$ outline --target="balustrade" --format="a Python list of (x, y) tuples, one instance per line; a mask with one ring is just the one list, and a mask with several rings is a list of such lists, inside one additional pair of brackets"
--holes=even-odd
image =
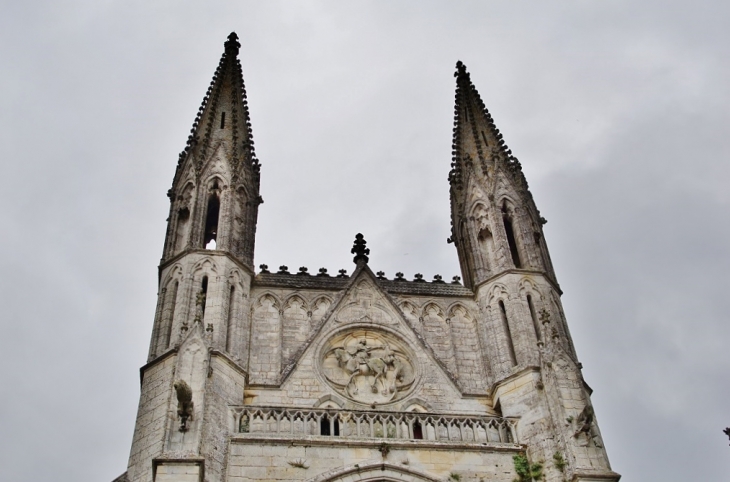
[(328, 436), (349, 439), (382, 439), (412, 441), (426, 441), (460, 443), (516, 443), (515, 419), (480, 416), (467, 416), (411, 412), (360, 411), (329, 409), (267, 407), (244, 406), (231, 408), (237, 433), (288, 438), (300, 438), (310, 436)]

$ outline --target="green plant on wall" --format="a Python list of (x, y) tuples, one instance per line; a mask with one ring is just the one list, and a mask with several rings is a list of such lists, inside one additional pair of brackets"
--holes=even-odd
[(518, 476), (519, 477), (512, 482), (530, 482), (534, 480), (541, 480), (543, 475), (542, 473), (543, 465), (540, 463), (535, 463), (531, 464), (524, 453), (522, 453), (513, 456), (513, 459), (515, 470)]
[(453, 473), (450, 473), (449, 479), (455, 481), (455, 482), (459, 482), (461, 479), (461, 478), (460, 474), (451, 472)]
[(565, 467), (567, 464), (561, 452), (555, 452), (553, 455), (553, 461), (556, 468), (561, 472), (563, 472)]

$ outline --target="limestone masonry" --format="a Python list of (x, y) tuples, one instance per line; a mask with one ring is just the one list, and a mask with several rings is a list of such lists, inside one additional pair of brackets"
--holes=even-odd
[(543, 235), (543, 223), (517, 159), (512, 156), (462, 64), (457, 63), (455, 119), (450, 184), (453, 242), (458, 253), (463, 279), (406, 280), (400, 272), (392, 280), (370, 270), (366, 242), (359, 234), (352, 248), (356, 268), (351, 274), (267, 269), (254, 270), (254, 245), (259, 203), (259, 162), (255, 155), (236, 34), (231, 35), (178, 162), (171, 190), (168, 226), (159, 273), (159, 294), (147, 364), (141, 368), (141, 395), (128, 468), (116, 481), (146, 482), (341, 481), (618, 481), (620, 476), (611, 470), (561, 305), (560, 292)]

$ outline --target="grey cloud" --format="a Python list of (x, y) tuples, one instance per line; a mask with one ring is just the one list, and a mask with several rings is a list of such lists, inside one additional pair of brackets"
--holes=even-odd
[(349, 249), (355, 233), (362, 231), (372, 248), (371, 263), (374, 269), (450, 277), (459, 271), (455, 250), (444, 242), (449, 233), (448, 187), (455, 60), (462, 59), (511, 148), (522, 162), (538, 206), (549, 221), (545, 232), (564, 294), (567, 317), (594, 396), (598, 417), (614, 468), (628, 480), (721, 480), (725, 477), (728, 369), (725, 279), (730, 257), (727, 181), (729, 145), (728, 6), (717, 2), (564, 2), (559, 5), (531, 2), (398, 2), (242, 2), (212, 5), (114, 2), (7, 2), (0, 7), (0, 160), (0, 213), (2, 320), (0, 385), (5, 388), (0, 406), (0, 477), (4, 480), (109, 480), (125, 470), (139, 391), (138, 367), (144, 363), (155, 305), (156, 275), (165, 229), (166, 197), (177, 157), (222, 50), (222, 42), (232, 29), (238, 32), (258, 154), (262, 162), (262, 194), (256, 262), (351, 270)]

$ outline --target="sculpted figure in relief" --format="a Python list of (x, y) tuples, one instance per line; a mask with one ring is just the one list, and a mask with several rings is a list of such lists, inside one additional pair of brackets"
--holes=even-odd
[[(354, 377), (371, 377), (370, 386), (372, 393), (378, 393), (377, 385), (380, 381), (380, 394), (386, 396), (396, 393), (396, 382), (402, 381), (402, 373), (403, 365), (396, 358), (393, 352), (386, 343), (383, 347), (368, 347), (366, 340), (362, 339), (353, 347), (335, 349), (335, 355), (341, 368), (345, 369), (350, 375), (346, 388), (351, 390), (353, 396), (358, 393), (357, 383), (351, 386)], [(372, 357), (371, 352), (376, 349), (383, 351), (382, 355), (378, 357)], [(388, 372), (392, 372), (393, 376), (388, 378)]]
[(332, 363), (324, 361), (330, 367), (325, 370), (328, 379), (338, 385), (347, 396), (364, 403), (386, 403), (394, 400), (399, 394), (400, 389), (409, 388), (413, 381), (413, 368), (405, 355), (391, 348), (388, 342), (379, 338), (369, 340), (360, 336), (356, 340), (352, 338), (334, 346), (328, 351), (329, 355), (325, 355), (325, 360), (330, 359)]

